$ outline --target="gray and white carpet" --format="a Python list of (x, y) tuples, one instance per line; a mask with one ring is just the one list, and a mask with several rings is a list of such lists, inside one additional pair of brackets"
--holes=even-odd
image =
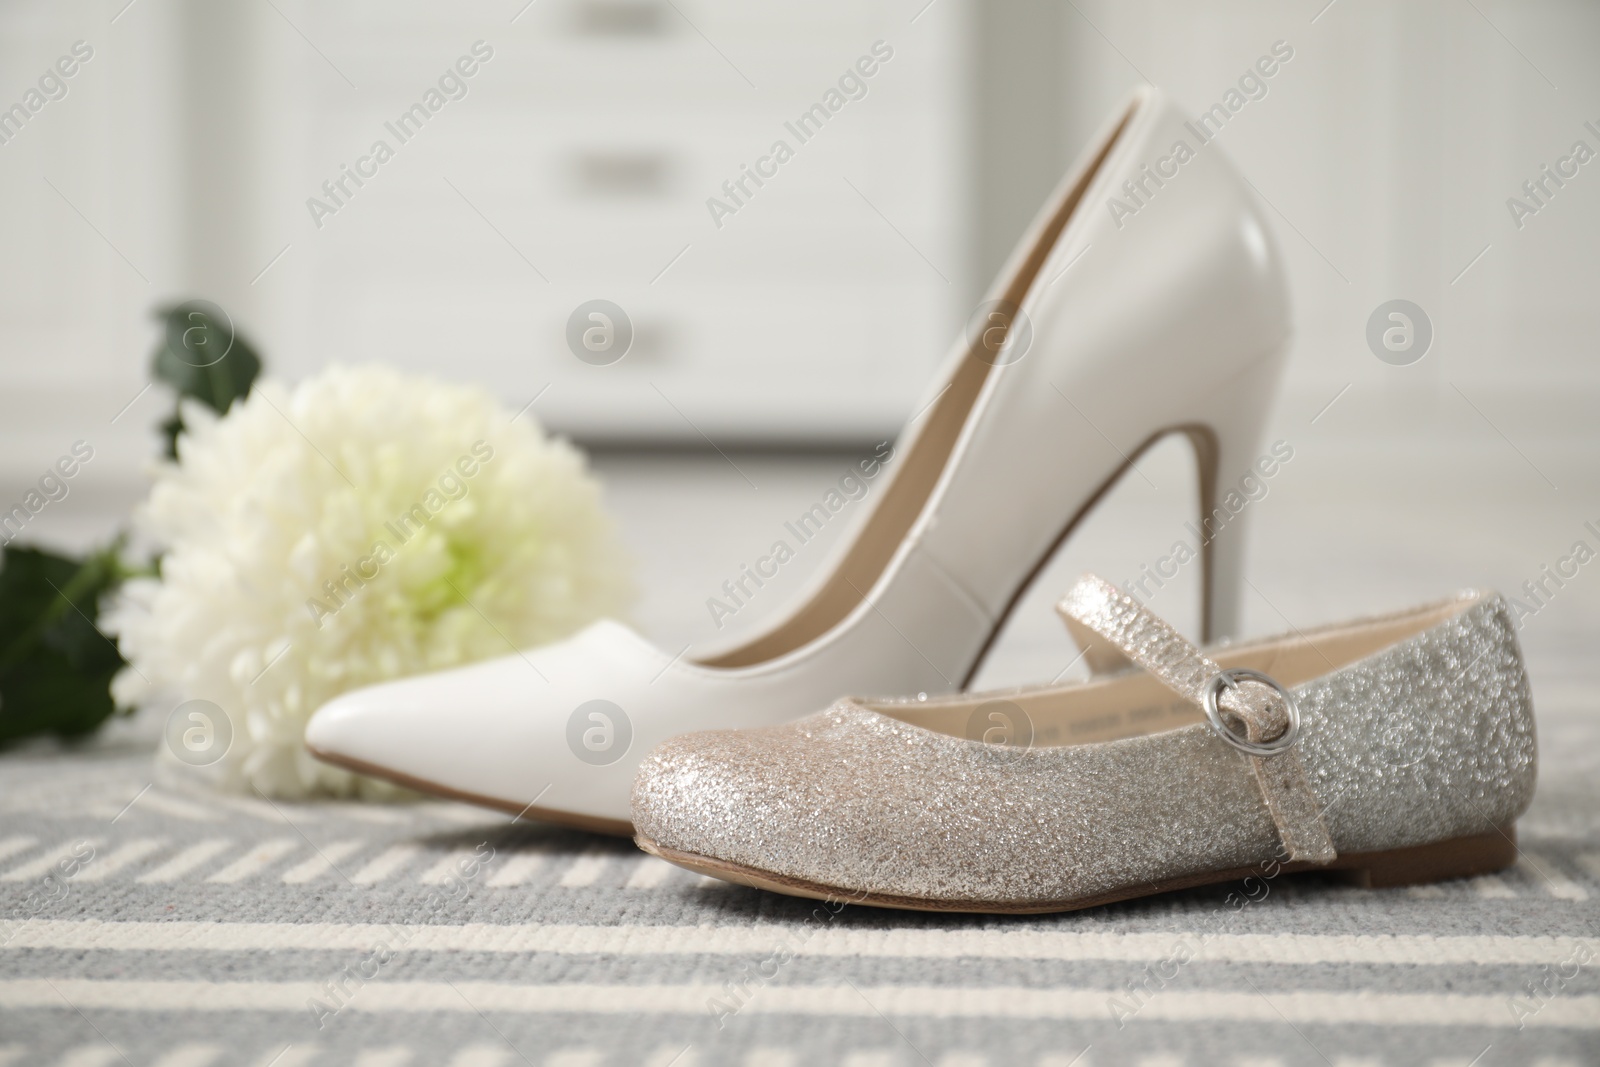
[(153, 785), (146, 739), (113, 737), (78, 752), (40, 746), (0, 757), (0, 899), (6, 911), (0, 959), (0, 1065), (63, 1067), (422, 1067), (569, 1067), (847, 1064), (851, 1067), (1106, 1067), (1471, 1064), (1558, 1067), (1600, 1062), (1600, 732), (1591, 713), (1543, 716), (1539, 799), (1521, 825), (1523, 860), (1506, 874), (1411, 889), (1364, 891), (1306, 875), (1250, 887), (1220, 886), (1063, 916), (1032, 918), (929, 916), (807, 903), (702, 879), (637, 852), (629, 843), (544, 827), (457, 805), (274, 804)]

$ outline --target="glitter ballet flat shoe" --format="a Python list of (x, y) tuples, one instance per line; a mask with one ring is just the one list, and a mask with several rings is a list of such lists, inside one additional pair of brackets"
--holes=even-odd
[(1385, 886), (1480, 874), (1514, 862), (1514, 822), (1532, 799), (1536, 763), (1534, 718), (1521, 655), (1506, 604), (1498, 595), (1474, 592), (1415, 610), (1201, 653), (1131, 597), (1101, 579), (1085, 575), (1058, 606), (1077, 638), (1092, 641), (1100, 663), (1125, 667), (1074, 685), (912, 701), (841, 700), (828, 710), (780, 727), (690, 734), (667, 742), (646, 757), (634, 787), (633, 819), (642, 849), (697, 872), (774, 892), (907, 909), (1022, 913), (1070, 910), (1196, 885), (1309, 870), (1331, 871), (1364, 886)]
[[(1178, 433), (1197, 449), (1202, 511), (1195, 534), (1208, 633), (1226, 636), (1234, 625), (1243, 551), (1244, 496), (1284, 455), (1264, 452), (1260, 441), (1287, 348), (1289, 313), (1281, 263), (1253, 193), (1215, 144), (1175, 154), (1175, 143), (1193, 140), (1180, 111), (1158, 92), (1146, 88), (1119, 111), (1047, 202), (894, 447), (861, 464), (859, 484), (874, 478), (860, 529), (788, 611), (750, 638), (671, 653), (615, 621), (601, 619), (563, 642), (443, 673), (423, 675), (345, 694), (318, 710), (305, 732), (307, 746), (318, 758), (419, 789), (574, 826), (629, 834), (629, 791), (641, 757), (654, 745), (682, 732), (791, 722), (849, 692), (951, 692), (967, 685), (1029, 582), (1082, 516), (1153, 441)], [(1136, 216), (1124, 211), (1129, 185), (1144, 189)], [(830, 516), (821, 504), (797, 522), (819, 524)]]

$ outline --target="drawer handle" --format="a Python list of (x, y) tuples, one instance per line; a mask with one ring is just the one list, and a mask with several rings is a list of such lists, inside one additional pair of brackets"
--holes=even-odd
[(585, 192), (603, 195), (655, 195), (664, 192), (669, 182), (671, 167), (667, 155), (650, 152), (590, 152), (579, 155), (576, 165), (578, 183)]
[(578, 31), (586, 35), (620, 37), (656, 37), (666, 34), (668, 23), (666, 5), (655, 0), (584, 0), (577, 8), (576, 23)]

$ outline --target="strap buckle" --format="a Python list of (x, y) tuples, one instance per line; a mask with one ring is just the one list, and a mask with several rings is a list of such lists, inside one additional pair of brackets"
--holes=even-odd
[[(1252, 756), (1267, 757), (1278, 755), (1289, 750), (1298, 736), (1301, 726), (1301, 717), (1297, 703), (1288, 689), (1269, 675), (1249, 668), (1236, 667), (1219, 670), (1204, 683), (1201, 690), (1202, 704), (1208, 721), (1214, 732), (1235, 748)], [(1223, 688), (1236, 689), (1239, 681), (1252, 680), (1273, 689), (1284, 703), (1289, 725), (1279, 737), (1267, 742), (1254, 742), (1230, 729), (1223, 720), (1218, 702)]]

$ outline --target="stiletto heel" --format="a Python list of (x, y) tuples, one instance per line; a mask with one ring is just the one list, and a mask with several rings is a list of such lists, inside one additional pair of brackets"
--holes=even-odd
[(1218, 393), (1218, 407), (1205, 421), (1185, 428), (1195, 452), (1199, 483), (1199, 529), (1202, 570), (1201, 641), (1207, 643), (1234, 637), (1240, 632), (1245, 556), (1253, 502), (1268, 491), (1268, 481), (1294, 453), (1291, 444), (1268, 446), (1263, 437), (1277, 387), (1288, 342), (1251, 365)]

